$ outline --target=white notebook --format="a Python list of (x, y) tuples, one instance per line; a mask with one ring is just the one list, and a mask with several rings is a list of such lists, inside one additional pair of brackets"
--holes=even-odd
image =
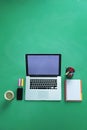
[(65, 100), (68, 101), (82, 101), (82, 84), (81, 80), (77, 79), (72, 79), (68, 80), (65, 80)]

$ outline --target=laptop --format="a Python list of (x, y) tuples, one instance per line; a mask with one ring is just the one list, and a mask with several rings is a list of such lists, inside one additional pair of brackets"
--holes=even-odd
[(25, 55), (26, 59), (26, 79), (25, 96), (25, 100), (39, 100), (56, 101), (60, 101), (61, 99), (61, 54), (27, 54)]

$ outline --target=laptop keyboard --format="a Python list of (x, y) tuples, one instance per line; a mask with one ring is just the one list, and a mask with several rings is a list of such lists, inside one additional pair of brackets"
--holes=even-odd
[(57, 89), (57, 79), (30, 79), (30, 89)]

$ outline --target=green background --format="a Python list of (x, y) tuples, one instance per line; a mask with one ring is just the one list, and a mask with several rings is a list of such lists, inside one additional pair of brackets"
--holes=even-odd
[[(0, 0), (0, 130), (59, 130), (87, 130), (87, 85), (86, 87), (87, 81), (86, 77), (87, 71), (87, 67), (86, 69), (87, 63), (86, 59), (87, 53), (87, 0)], [(23, 100), (21, 101), (17, 101), (16, 98), (10, 103), (5, 101), (3, 95), (6, 90), (13, 90), (16, 97), (16, 93), (18, 78), (25, 78), (26, 75), (25, 70), (25, 53), (61, 53), (62, 55), (62, 102), (57, 102), (27, 101)], [(79, 103), (78, 102), (68, 103), (64, 101), (64, 90), (65, 68), (69, 66), (73, 66), (76, 70), (75, 74), (73, 78), (82, 80), (83, 101)]]

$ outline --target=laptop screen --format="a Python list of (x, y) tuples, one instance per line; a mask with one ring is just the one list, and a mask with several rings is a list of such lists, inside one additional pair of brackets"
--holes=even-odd
[(61, 63), (60, 65), (61, 59), (60, 61), (61, 55), (60, 54), (58, 55), (54, 54), (56, 55), (45, 55), (47, 54), (43, 55), (38, 54), (36, 55), (31, 55), (33, 54), (29, 55), (27, 53), (26, 57), (27, 63), (27, 75), (32, 75), (30, 76), (34, 75), (39, 76), (37, 75), (41, 76), (39, 75), (43, 76), (47, 76), (60, 75)]

